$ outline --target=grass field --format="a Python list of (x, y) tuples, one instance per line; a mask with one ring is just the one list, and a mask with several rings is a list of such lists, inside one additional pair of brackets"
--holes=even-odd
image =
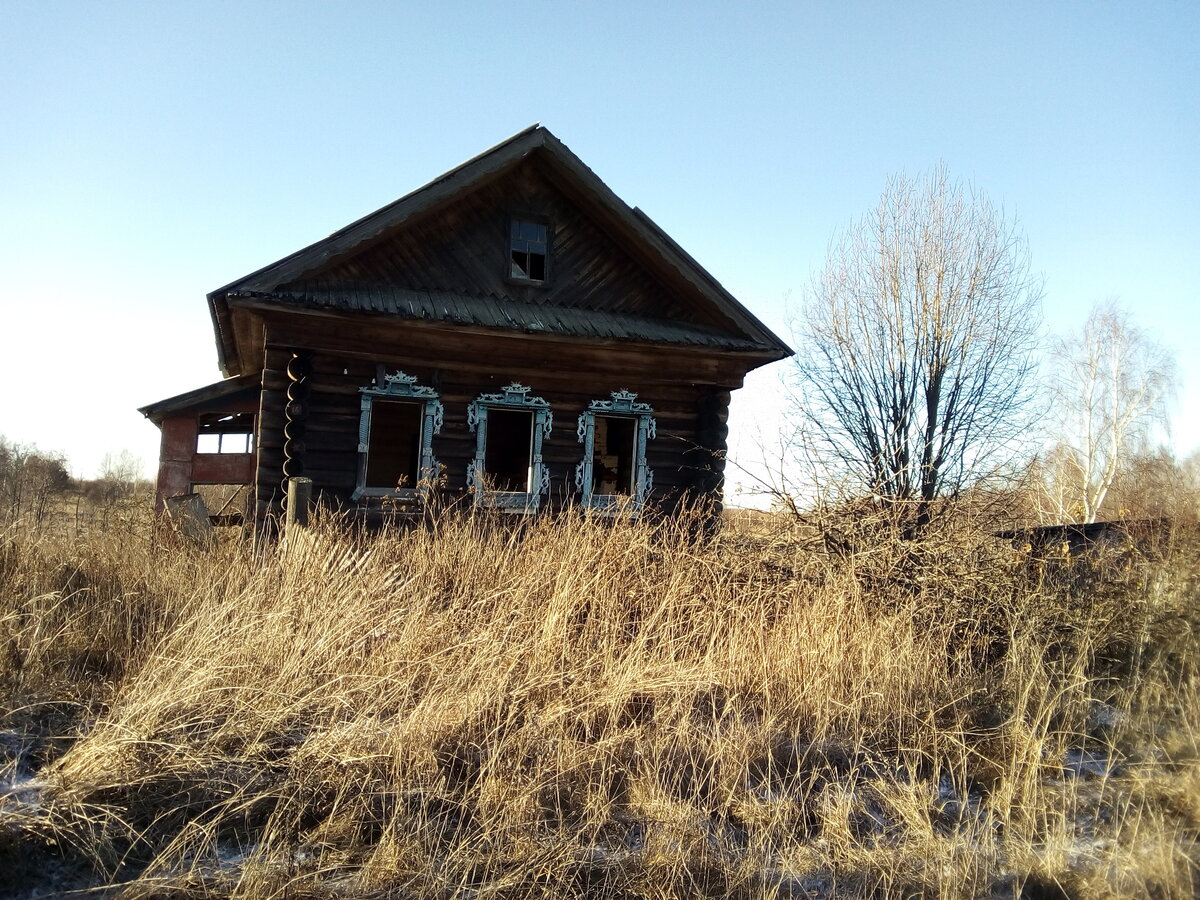
[(1196, 534), (1162, 536), (1151, 552), (1126, 548), (1082, 560), (1039, 563), (966, 523), (909, 543), (850, 519), (801, 526), (768, 517), (744, 520), (708, 542), (689, 538), (687, 528), (542, 519), (516, 532), (486, 519), (449, 516), (427, 528), (363, 538), (324, 523), (279, 545), (227, 541), (206, 550), (160, 543), (130, 522), (71, 539), (12, 526), (0, 536), (0, 897), (81, 889), (119, 897), (1027, 897), (1194, 897), (1200, 888), (1200, 647)]

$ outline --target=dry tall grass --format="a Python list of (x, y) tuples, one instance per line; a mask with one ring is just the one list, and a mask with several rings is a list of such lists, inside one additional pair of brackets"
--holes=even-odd
[(941, 534), (919, 544), (866, 535), (857, 523), (802, 532), (769, 522), (698, 544), (680, 527), (542, 519), (515, 533), (487, 519), (447, 517), (429, 528), (364, 538), (327, 526), (265, 548), (230, 542), (209, 551), (162, 547), (114, 533), (71, 544), (13, 529), (0, 539), (0, 671), (10, 788), (0, 807), (0, 867), (9, 888), (112, 883), (115, 897), (1073, 897), (1194, 896), (1200, 831), (1197, 548), (1177, 541), (1154, 560), (1135, 553), (1042, 572), (997, 539)]

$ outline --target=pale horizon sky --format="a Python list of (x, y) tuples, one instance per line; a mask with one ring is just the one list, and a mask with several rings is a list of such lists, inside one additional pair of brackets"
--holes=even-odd
[[(128, 449), (156, 468), (158, 432), (135, 408), (219, 379), (205, 294), (350, 223), (536, 121), (548, 126), (626, 202), (642, 208), (764, 322), (791, 341), (788, 318), (837, 230), (872, 207), (891, 172), (920, 173), (941, 162), (1016, 215), (1028, 235), (1035, 270), (1045, 275), (1045, 325), (1055, 333), (1079, 329), (1093, 303), (1115, 296), (1149, 334), (1174, 352), (1184, 381), (1174, 420), (1174, 450), (1182, 457), (1200, 448), (1200, 222), (1200, 3), (766, 3), (736, 7), (718, 3), (484, 4), (189, 2), (100, 4), (7, 2), (0, 49), (0, 435), (67, 455), (76, 474), (93, 476), (106, 452)], [(754, 374), (735, 398), (732, 441), (745, 456), (756, 430), (769, 436), (779, 422), (781, 363)]]

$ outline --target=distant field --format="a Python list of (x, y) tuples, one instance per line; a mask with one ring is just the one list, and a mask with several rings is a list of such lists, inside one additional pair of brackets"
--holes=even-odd
[(39, 530), (18, 522), (0, 533), (0, 897), (103, 887), (117, 897), (789, 897), (1193, 897), (1200, 889), (1200, 606), (1200, 552), (1194, 531), (1079, 559), (1034, 560), (964, 522), (908, 543), (867, 521), (830, 517), (798, 525), (770, 515), (741, 514), (715, 539), (697, 542), (681, 527), (538, 520), (518, 533), (490, 519), (448, 517), (425, 528), (362, 539), (325, 522), (283, 544), (225, 540), (208, 550), (159, 542), (138, 516)]

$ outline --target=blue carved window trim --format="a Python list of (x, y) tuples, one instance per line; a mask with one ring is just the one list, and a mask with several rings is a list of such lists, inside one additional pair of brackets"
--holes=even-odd
[[(575, 481), (581, 503), (585, 508), (610, 514), (623, 510), (635, 513), (641, 510), (653, 488), (653, 474), (646, 461), (647, 442), (656, 438), (656, 424), (650, 404), (636, 402), (637, 394), (624, 390), (611, 393), (611, 400), (593, 400), (586, 411), (579, 416), (577, 431), (578, 441), (583, 444), (583, 456), (576, 468)], [(633, 419), (636, 425), (631, 494), (600, 494), (594, 492), (596, 422), (597, 416)]]
[[(438, 479), (438, 464), (432, 453), (432, 437), (441, 431), (444, 419), (444, 410), (437, 393), (433, 388), (416, 384), (418, 378), (398, 371), (392, 375), (384, 374), (381, 383), (361, 388), (357, 480), (352, 499), (357, 500), (364, 497), (389, 497), (424, 500)], [(418, 403), (421, 408), (421, 431), (418, 444), (418, 479), (416, 485), (401, 487), (367, 486), (367, 475), (372, 413), (375, 403), (380, 400)]]
[[(549, 471), (543, 461), (542, 452), (543, 439), (551, 434), (553, 418), (549, 403), (544, 398), (529, 396), (530, 388), (514, 383), (503, 388), (500, 393), (482, 394), (468, 406), (468, 425), (476, 437), (476, 453), (467, 470), (467, 482), (474, 495), (475, 505), (513, 511), (535, 511), (540, 505), (542, 496), (549, 491)], [(491, 409), (522, 410), (532, 413), (531, 444), (527, 492), (492, 490), (485, 484), (488, 414)]]

